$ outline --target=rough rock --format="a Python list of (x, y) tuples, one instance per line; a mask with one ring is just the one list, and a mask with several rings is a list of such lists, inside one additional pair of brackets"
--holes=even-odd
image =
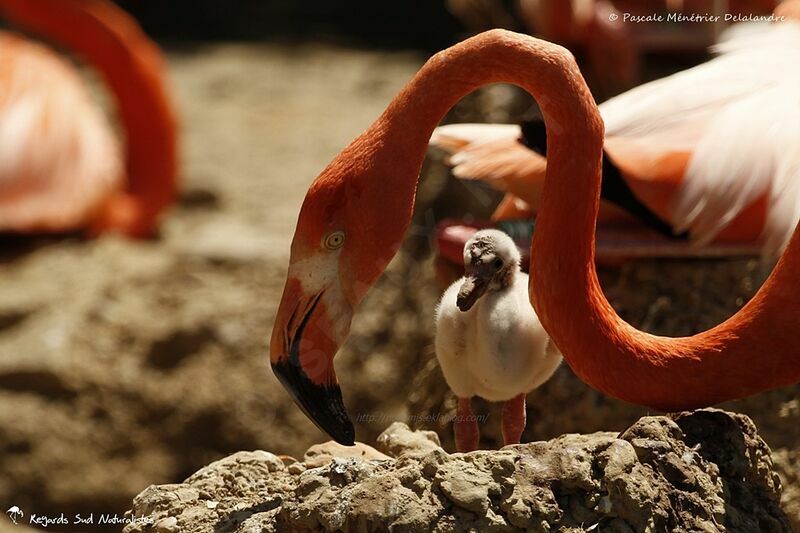
[(377, 442), (378, 447), (385, 453), (392, 457), (396, 458), (403, 454), (425, 455), (437, 449), (441, 449), (441, 444), (437, 433), (433, 431), (425, 431), (423, 430), (413, 431), (405, 424), (400, 422), (396, 422), (391, 425), (378, 437)]
[(364, 460), (387, 460), (391, 458), (368, 445), (358, 442), (353, 446), (345, 446), (329, 440), (328, 442), (311, 446), (304, 455), (304, 465), (309, 468), (313, 468), (327, 465), (336, 458), (343, 459), (356, 458)]
[[(792, 531), (788, 521), (779, 506), (781, 487), (768, 449), (749, 417), (711, 409), (664, 417), (643, 417), (622, 433), (567, 434), (552, 440), (505, 447), (501, 450), (448, 454), (426, 432), (412, 432), (401, 424), (394, 424), (379, 438), (382, 448), (393, 456), (372, 457), (362, 449), (348, 457), (337, 457), (338, 448), (324, 444), (310, 459), (335, 453), (327, 464), (291, 472), (278, 457), (266, 452), (241, 452), (205, 467), (180, 484), (151, 486), (134, 499), (132, 515), (147, 517), (157, 531), (205, 532), (264, 531), (521, 531), (588, 530), (627, 532), (635, 531), (772, 532)], [(145, 533), (151, 526), (141, 521), (127, 526), (124, 533)]]

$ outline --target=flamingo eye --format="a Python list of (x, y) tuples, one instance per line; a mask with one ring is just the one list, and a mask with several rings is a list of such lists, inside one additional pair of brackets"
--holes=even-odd
[(342, 247), (345, 241), (345, 233), (342, 231), (334, 231), (329, 233), (324, 237), (323, 241), (323, 245), (326, 249), (331, 251), (336, 250)]

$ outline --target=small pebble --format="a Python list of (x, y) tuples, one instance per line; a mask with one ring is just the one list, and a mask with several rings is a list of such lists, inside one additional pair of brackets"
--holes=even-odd
[(306, 467), (303, 463), (297, 462), (289, 465), (288, 465), (287, 469), (289, 473), (293, 475), (297, 475), (305, 471)]
[(176, 533), (181, 530), (179, 529), (177, 518), (172, 516), (161, 519), (155, 525), (155, 531), (158, 533)]

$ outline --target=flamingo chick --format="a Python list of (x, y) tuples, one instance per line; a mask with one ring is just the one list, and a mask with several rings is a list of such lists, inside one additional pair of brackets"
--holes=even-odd
[(483, 230), (476, 233), (466, 244), (464, 250), (465, 275), (446, 290), (437, 308), (435, 348), (437, 357), (448, 385), (459, 399), (454, 428), (457, 451), (466, 452), (478, 448), (479, 429), (470, 405), (472, 396), (479, 396), (487, 400), (505, 402), (502, 414), (502, 431), (505, 445), (518, 443), (526, 424), (525, 395), (551, 377), (561, 362), (561, 356), (543, 328), (530, 302), (528, 291), (528, 276), (520, 270), (520, 254), (512, 239), (502, 231)]

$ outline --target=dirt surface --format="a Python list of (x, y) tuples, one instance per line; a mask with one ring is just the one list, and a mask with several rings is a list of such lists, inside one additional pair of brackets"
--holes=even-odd
[[(166, 219), (161, 239), (137, 244), (112, 237), (90, 242), (75, 238), (35, 240), (4, 238), (0, 242), (0, 479), (0, 503), (17, 505), (27, 513), (124, 512), (133, 496), (152, 483), (178, 483), (206, 464), (240, 450), (255, 449), (298, 455), (324, 437), (292, 403), (267, 366), (267, 344), (282, 285), (297, 211), (308, 184), (336, 153), (369, 124), (422, 62), (420, 56), (305, 46), (216, 45), (170, 52), (172, 78), (184, 128), (184, 196)], [(336, 365), (360, 441), (371, 442), (394, 420), (439, 431), (445, 449), (453, 450), (448, 418), (454, 406), (431, 353), (432, 313), (440, 292), (431, 268), (429, 234), (437, 219), (462, 213), (487, 214), (496, 196), (449, 180), (442, 166), (430, 163), (419, 195), (417, 216), (409, 240), (362, 306)], [(687, 334), (721, 321), (749, 297), (764, 275), (756, 262), (634, 264), (600, 273), (613, 304), (633, 323), (664, 334)], [(645, 413), (588, 389), (564, 366), (549, 383), (530, 397), (528, 440), (546, 440), (567, 432), (620, 431)], [(800, 387), (795, 386), (726, 406), (752, 416), (773, 452), (784, 486), (784, 508), (800, 528)], [(453, 119), (502, 121), (517, 117), (528, 105), (513, 91), (496, 86), (472, 97), (455, 112)], [(476, 406), (491, 415), (484, 427), (483, 446), (497, 446), (497, 406)]]
[(394, 423), (377, 439), (377, 447), (388, 455), (360, 443), (353, 449), (330, 442), (316, 447), (301, 462), (262, 451), (241, 452), (203, 468), (180, 484), (150, 487), (135, 498), (125, 533), (147, 532), (344, 531), (535, 531), (605, 531), (610, 532), (689, 531), (719, 532), (790, 531), (789, 524), (778, 505), (780, 485), (767, 449), (749, 418), (711, 409), (666, 417), (643, 417), (621, 434), (602, 432), (586, 435), (570, 434), (548, 441), (511, 446), (498, 450), (449, 455), (439, 447), (435, 432), (411, 432), (404, 424)]

